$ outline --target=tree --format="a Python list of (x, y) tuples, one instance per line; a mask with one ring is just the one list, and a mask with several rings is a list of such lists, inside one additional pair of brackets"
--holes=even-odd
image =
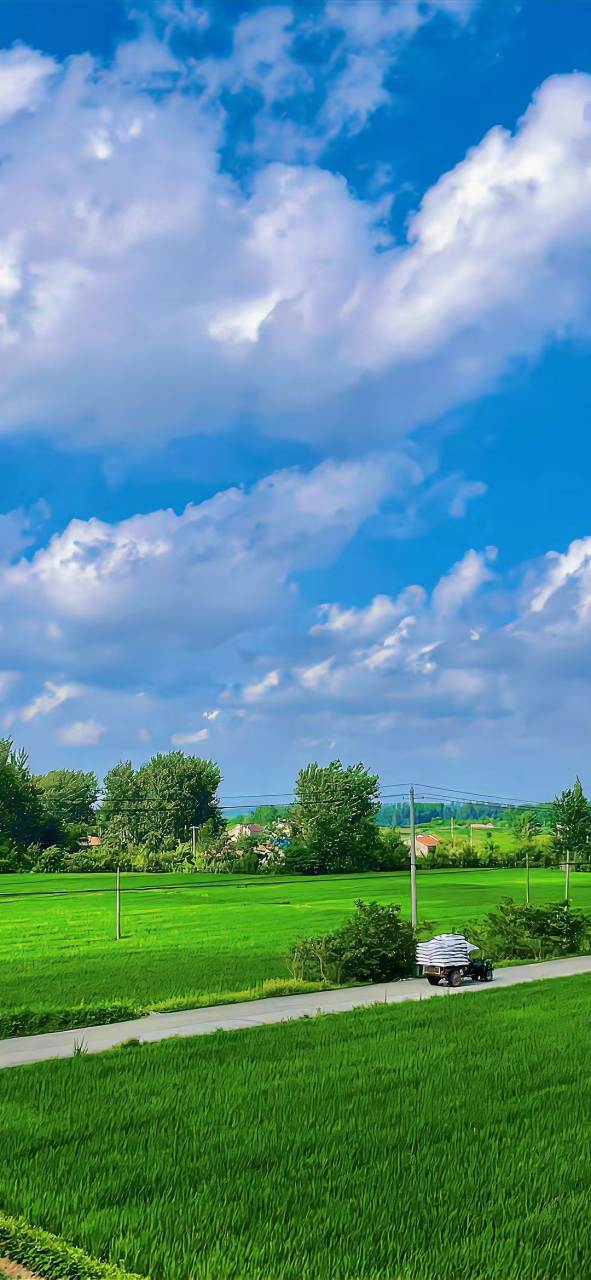
[(541, 830), (541, 824), (538, 816), (535, 810), (529, 809), (519, 813), (513, 824), (513, 830), (520, 843), (530, 845)]
[(289, 817), (289, 806), (259, 805), (254, 811), (248, 821), (252, 823), (267, 827), (279, 821), (281, 821)]
[(40, 793), (43, 807), (47, 816), (63, 826), (69, 824), (92, 824), (96, 817), (94, 808), (98, 797), (98, 782), (94, 772), (85, 773), (80, 770), (58, 769), (43, 775), (36, 775), (33, 780)]
[(338, 872), (370, 869), (380, 847), (381, 835), (375, 819), (380, 809), (378, 775), (371, 776), (361, 763), (344, 769), (339, 759), (324, 767), (315, 763), (300, 771), (296, 785), (296, 802), (291, 811), (292, 831), (296, 847), (304, 846), (308, 854), (310, 869), (317, 872)]
[(100, 812), (101, 823), (105, 823), (108, 841), (146, 845), (152, 851), (170, 848), (187, 839), (192, 826), (201, 827), (208, 822), (211, 834), (219, 834), (225, 827), (216, 793), (221, 779), (220, 769), (213, 761), (185, 755), (182, 751), (156, 755), (135, 773), (131, 762), (121, 763), (107, 774), (104, 784), (104, 800)]
[(410, 849), (395, 828), (382, 828), (380, 843), (375, 854), (372, 869), (378, 871), (387, 871), (408, 870), (410, 863)]
[(141, 842), (145, 818), (136, 774), (131, 761), (125, 761), (118, 764), (106, 774), (103, 785), (103, 801), (98, 813), (99, 824), (108, 844), (114, 844), (118, 847), (125, 843), (136, 844)]
[(12, 739), (1, 739), (0, 744), (0, 841), (8, 840), (24, 847), (37, 842), (46, 845), (53, 843), (54, 832), (47, 821), (38, 790), (28, 767), (28, 757), (23, 749), (14, 751)]
[(555, 798), (551, 811), (551, 822), (554, 834), (553, 845), (560, 860), (566, 860), (568, 855), (569, 861), (589, 861), (591, 849), (589, 843), (591, 835), (591, 807), (583, 792), (581, 783), (577, 775), (573, 789), (565, 789), (559, 797)]

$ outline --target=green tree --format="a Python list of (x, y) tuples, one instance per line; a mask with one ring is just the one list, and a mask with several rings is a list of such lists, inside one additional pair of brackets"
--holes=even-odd
[(339, 759), (324, 767), (314, 763), (300, 771), (296, 785), (296, 802), (292, 808), (290, 817), (295, 847), (304, 847), (308, 854), (310, 869), (317, 872), (340, 872), (370, 869), (380, 849), (381, 835), (375, 819), (380, 809), (378, 775), (371, 776), (361, 763), (344, 769)]
[(581, 783), (577, 775), (573, 788), (564, 790), (559, 797), (555, 798), (551, 811), (551, 823), (553, 831), (553, 845), (559, 860), (566, 860), (568, 852), (570, 861), (589, 861), (591, 849), (590, 843), (591, 833), (591, 807), (583, 792)]
[(28, 767), (28, 757), (23, 749), (15, 750), (11, 739), (1, 739), (0, 744), (0, 841), (10, 841), (21, 846), (26, 846), (38, 842), (45, 845), (52, 844), (55, 833), (46, 819), (38, 790)]
[(200, 827), (207, 823), (211, 834), (220, 833), (225, 827), (216, 793), (221, 780), (220, 770), (213, 761), (185, 755), (181, 750), (157, 755), (135, 772), (130, 761), (121, 763), (107, 774), (104, 783), (104, 800), (100, 812), (101, 825), (105, 824), (108, 842), (143, 844), (150, 850), (162, 850), (188, 840), (191, 826)]
[(264, 805), (259, 805), (254, 811), (248, 821), (254, 824), (259, 824), (266, 827), (289, 817), (289, 808), (286, 806)]
[(98, 783), (95, 773), (91, 771), (86, 773), (80, 770), (55, 769), (46, 774), (34, 776), (34, 781), (40, 793), (43, 807), (47, 816), (63, 826), (69, 824), (92, 824), (95, 819), (95, 807), (98, 796)]
[(529, 809), (519, 813), (513, 824), (513, 830), (520, 843), (531, 845), (537, 835), (539, 835), (541, 830), (541, 824), (538, 816), (535, 810)]
[(372, 870), (385, 871), (408, 870), (410, 863), (410, 848), (403, 840), (396, 828), (390, 827), (381, 829), (381, 839), (376, 851), (372, 865)]
[(130, 760), (118, 764), (106, 774), (103, 785), (103, 800), (97, 815), (100, 829), (108, 844), (119, 846), (126, 844), (135, 845), (141, 843), (145, 817), (137, 775)]

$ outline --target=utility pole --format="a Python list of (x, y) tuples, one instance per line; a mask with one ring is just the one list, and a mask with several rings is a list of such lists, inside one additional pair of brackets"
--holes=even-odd
[(569, 901), (569, 890), (570, 868), (570, 851), (567, 847), (566, 856), (566, 863), (565, 886), (565, 900), (568, 907)]
[(452, 814), (451, 819), (451, 842), (452, 850), (455, 846), (454, 825), (454, 817)]
[(121, 901), (120, 878), (120, 867), (117, 866), (116, 897), (116, 939), (120, 941), (121, 935)]
[(529, 905), (530, 903), (530, 880), (529, 857), (529, 847), (530, 846), (526, 845), (526, 904)]
[(190, 829), (192, 834), (192, 855), (193, 863), (195, 863), (196, 853), (196, 832), (197, 828), (194, 824)]
[(410, 786), (409, 798), (410, 808), (410, 863), (411, 885), (411, 917), (413, 929), (417, 927), (417, 907), (416, 884), (416, 849), (415, 826), (415, 804), (414, 787)]

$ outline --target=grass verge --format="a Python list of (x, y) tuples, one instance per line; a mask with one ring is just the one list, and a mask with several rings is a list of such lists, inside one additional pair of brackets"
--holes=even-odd
[(305, 982), (297, 979), (272, 979), (241, 991), (214, 993), (207, 995), (199, 992), (171, 998), (142, 1007), (116, 1002), (105, 1004), (83, 1004), (63, 1009), (20, 1009), (0, 1014), (0, 1040), (9, 1038), (102, 1025), (137, 1019), (152, 1012), (166, 1012), (253, 1001), (264, 998), (335, 989), (332, 983), (317, 984)]

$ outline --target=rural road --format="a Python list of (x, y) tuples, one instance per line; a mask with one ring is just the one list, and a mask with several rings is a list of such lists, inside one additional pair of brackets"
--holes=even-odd
[(323, 1013), (341, 1012), (376, 1003), (394, 1003), (469, 992), (484, 992), (536, 980), (591, 972), (591, 955), (575, 958), (497, 969), (492, 984), (469, 983), (455, 990), (444, 987), (431, 987), (424, 978), (264, 999), (242, 1003), (160, 1014), (154, 1013), (135, 1020), (100, 1026), (0, 1040), (0, 1068), (8, 1067), (73, 1056), (75, 1043), (83, 1041), (88, 1053), (97, 1053), (114, 1047), (133, 1037), (147, 1043), (174, 1037), (187, 1037), (206, 1034), (220, 1029), (229, 1030), (276, 1023), (313, 1015), (319, 1010)]

